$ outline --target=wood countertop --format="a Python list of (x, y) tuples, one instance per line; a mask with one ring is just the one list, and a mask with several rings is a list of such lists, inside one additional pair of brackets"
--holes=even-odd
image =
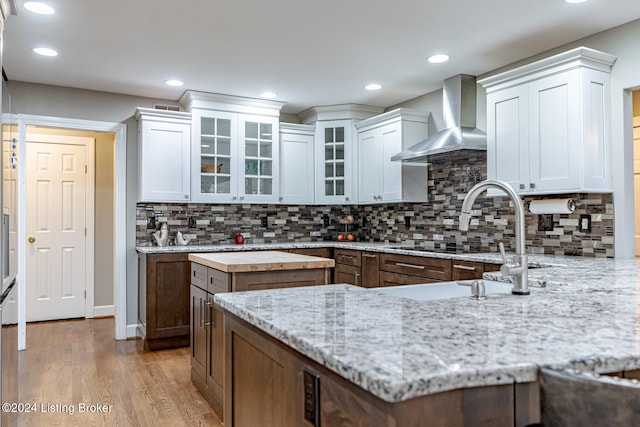
[(203, 253), (193, 253), (188, 256), (189, 261), (204, 265), (227, 273), (268, 271), (291, 270), (310, 269), (331, 268), (335, 266), (335, 261), (331, 259), (277, 251), (250, 251), (246, 252), (225, 252)]

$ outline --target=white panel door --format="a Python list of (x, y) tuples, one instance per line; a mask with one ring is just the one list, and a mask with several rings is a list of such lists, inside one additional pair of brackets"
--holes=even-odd
[(27, 275), (26, 279), (27, 293), (27, 321), (36, 321), (83, 317), (85, 316), (86, 183), (86, 146), (73, 144), (28, 142), (26, 157), (26, 210), (27, 214), (26, 227), (28, 239), (26, 254)]
[(582, 150), (580, 146), (580, 91), (578, 69), (549, 77), (530, 83), (530, 117), (531, 121), (529, 149), (530, 159), (530, 180), (536, 186), (531, 190), (542, 191), (579, 189), (580, 185), (579, 167), (582, 162)]
[(391, 157), (402, 150), (401, 122), (397, 122), (384, 126), (381, 130), (380, 136), (381, 152), (381, 202), (389, 202), (402, 201), (403, 197), (402, 166), (402, 162), (389, 161)]
[(313, 155), (314, 143), (314, 138), (312, 134), (281, 133), (280, 154), (281, 158), (280, 167), (280, 203), (314, 203), (314, 159)]
[(528, 92), (526, 87), (515, 87), (487, 95), (488, 106), (487, 117), (487, 175), (489, 179), (498, 179), (506, 182), (519, 192), (529, 191), (529, 158), (528, 149), (529, 139), (528, 134), (529, 130), (528, 123)]
[(360, 133), (358, 137), (359, 147), (359, 201), (362, 203), (372, 203), (377, 202), (381, 192), (382, 159), (380, 133), (380, 129), (372, 129)]

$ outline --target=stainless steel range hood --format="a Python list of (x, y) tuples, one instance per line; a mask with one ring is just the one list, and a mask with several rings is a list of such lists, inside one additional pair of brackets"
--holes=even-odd
[(446, 129), (426, 139), (391, 157), (392, 161), (399, 161), (426, 162), (429, 155), (460, 150), (486, 150), (486, 133), (476, 128), (476, 80), (475, 76), (460, 74), (444, 80), (443, 91), (443, 113)]

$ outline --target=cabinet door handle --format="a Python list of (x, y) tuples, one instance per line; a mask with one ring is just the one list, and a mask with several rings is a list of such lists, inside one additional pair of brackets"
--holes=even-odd
[(471, 271), (475, 271), (476, 269), (476, 267), (461, 265), (454, 264), (452, 267), (456, 269)]
[(189, 199), (189, 194), (185, 194), (184, 197), (185, 199)]
[(203, 316), (203, 299), (200, 299), (199, 302), (199, 314), (200, 320), (199, 318), (200, 327), (202, 327), (204, 323)]
[(369, 258), (374, 258), (378, 257), (376, 255), (366, 254), (362, 254), (362, 257)]
[(401, 267), (405, 267), (417, 269), (424, 270), (425, 268), (425, 266), (415, 265), (411, 264), (403, 263), (396, 262), (395, 265)]
[(339, 257), (350, 259), (354, 259), (354, 256), (349, 255), (339, 254)]
[(533, 189), (536, 187), (536, 184), (534, 183), (530, 183), (529, 186), (532, 190)]
[(525, 184), (521, 183), (519, 185), (519, 189), (525, 189)]
[(204, 327), (214, 325), (212, 313), (211, 312), (212, 308), (212, 304), (210, 300), (205, 301), (206, 310)]

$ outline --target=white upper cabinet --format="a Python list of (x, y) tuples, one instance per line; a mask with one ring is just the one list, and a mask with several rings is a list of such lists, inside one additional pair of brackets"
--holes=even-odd
[(316, 124), (315, 143), (316, 185), (315, 200), (317, 204), (357, 204), (357, 170), (358, 166), (357, 139), (355, 124), (362, 120), (376, 115), (382, 112), (381, 108), (350, 104), (312, 108), (300, 114), (305, 124)]
[(280, 128), (280, 194), (279, 201), (284, 204), (313, 204), (315, 189), (314, 146), (315, 126), (308, 125), (281, 123)]
[(283, 103), (279, 102), (245, 98), (191, 91), (187, 91), (179, 102), (193, 113), (191, 184), (192, 202), (237, 203), (276, 203), (279, 197), (279, 114)]
[(487, 178), (507, 181), (519, 192), (525, 194), (544, 194), (570, 192), (608, 192), (612, 190), (611, 175), (610, 118), (610, 68), (615, 60), (614, 56), (586, 48), (579, 48), (479, 81), (487, 89)]
[(191, 128), (191, 113), (165, 111), (147, 108), (138, 108), (136, 114), (138, 121), (138, 201), (147, 202), (184, 202), (190, 200)]
[(357, 123), (358, 153), (359, 160), (358, 171), (358, 203), (427, 202), (427, 164), (411, 165), (406, 163), (391, 161), (391, 157), (428, 136), (428, 117), (426, 113), (405, 109), (397, 109)]

